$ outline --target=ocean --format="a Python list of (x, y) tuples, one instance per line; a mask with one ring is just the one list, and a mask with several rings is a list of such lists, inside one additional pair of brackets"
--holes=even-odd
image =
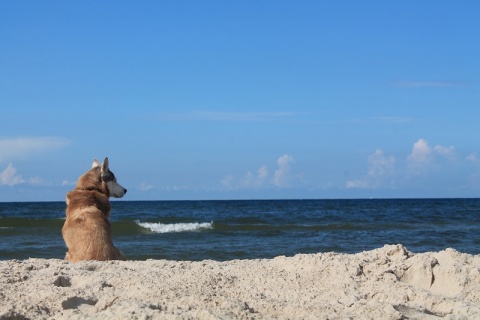
[[(449, 247), (465, 253), (480, 254), (480, 199), (366, 199), (362, 200), (262, 200), (216, 201), (112, 201), (111, 219), (114, 243), (129, 260), (163, 259), (197, 261), (207, 259), (222, 261), (237, 259), (271, 258), (279, 255), (292, 256), (299, 253), (313, 253), (326, 252), (355, 253), (380, 247), (386, 244), (403, 244), (412, 252), (438, 251)], [(0, 203), (0, 260), (35, 258), (64, 258), (66, 250), (61, 231), (65, 218), (65, 202), (22, 202), (18, 203)]]

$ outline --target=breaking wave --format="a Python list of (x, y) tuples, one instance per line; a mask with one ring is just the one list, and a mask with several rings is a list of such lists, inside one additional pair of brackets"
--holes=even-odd
[(167, 233), (182, 232), (195, 231), (213, 229), (213, 222), (199, 223), (181, 223), (167, 224), (159, 223), (141, 222), (138, 220), (136, 220), (135, 223), (143, 228), (144, 228), (156, 233)]

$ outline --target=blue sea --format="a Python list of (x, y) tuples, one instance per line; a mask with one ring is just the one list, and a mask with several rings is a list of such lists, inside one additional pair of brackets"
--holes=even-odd
[[(412, 252), (438, 251), (450, 247), (462, 252), (473, 254), (480, 254), (480, 199), (396, 199), (366, 200), (250, 200), (234, 201), (112, 201), (111, 218), (114, 244), (131, 260), (159, 259), (182, 260), (200, 260), (209, 259), (221, 261), (236, 259), (270, 258), (281, 255), (290, 256), (300, 253), (334, 252), (355, 253), (380, 247), (386, 244), (403, 244)], [(23, 202), (19, 203), (0, 203), (0, 260), (35, 258), (64, 258), (66, 249), (61, 233), (61, 229), (65, 220), (65, 202)]]

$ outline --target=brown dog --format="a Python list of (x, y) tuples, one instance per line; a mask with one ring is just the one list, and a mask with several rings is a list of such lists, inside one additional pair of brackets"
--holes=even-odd
[(125, 258), (119, 249), (114, 246), (112, 241), (111, 226), (109, 221), (110, 211), (110, 206), (109, 197), (120, 198), (124, 196), (127, 190), (117, 183), (114, 175), (109, 169), (108, 157), (104, 161), (101, 165), (95, 158), (92, 168), (78, 179), (77, 185), (74, 190), (67, 193), (66, 202), (67, 206), (66, 211), (66, 220), (62, 229), (62, 234), (68, 249), (65, 259), (74, 262), (85, 260), (125, 260)]

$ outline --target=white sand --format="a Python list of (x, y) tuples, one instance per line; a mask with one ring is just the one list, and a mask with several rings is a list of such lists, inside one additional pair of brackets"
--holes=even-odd
[(332, 253), (324, 253), (260, 260), (181, 262), (163, 260), (98, 262), (92, 261), (73, 264), (60, 260), (46, 259), (0, 261), (0, 319), (85, 319), (273, 319), (435, 319), (480, 319), (480, 255), (468, 255), (449, 249), (443, 251), (413, 254), (401, 245), (390, 245), (374, 250), (352, 255)]

